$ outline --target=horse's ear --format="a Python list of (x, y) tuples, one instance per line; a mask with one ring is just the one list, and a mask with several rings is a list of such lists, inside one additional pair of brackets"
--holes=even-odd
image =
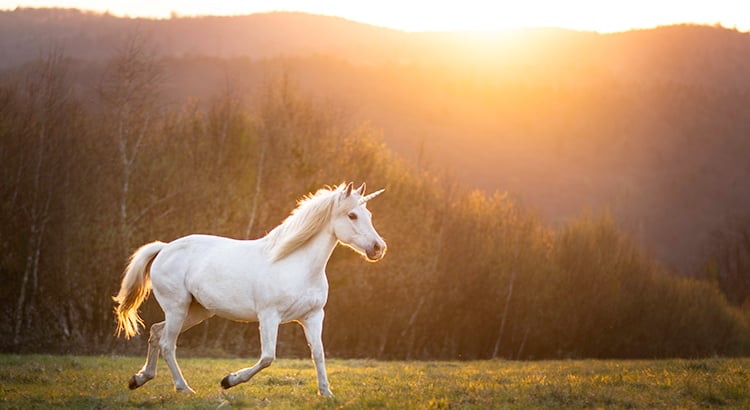
[(356, 191), (360, 196), (364, 196), (366, 187), (366, 183), (363, 182), (362, 184)]
[(349, 182), (346, 187), (344, 193), (344, 197), (347, 198), (350, 196), (353, 188), (353, 183), (351, 182)]

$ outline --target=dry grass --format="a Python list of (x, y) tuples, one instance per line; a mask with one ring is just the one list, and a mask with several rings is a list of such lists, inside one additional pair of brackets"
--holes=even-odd
[(160, 360), (158, 377), (136, 391), (127, 390), (127, 379), (142, 365), (142, 358), (30, 355), (0, 355), (0, 407), (6, 408), (308, 408), (657, 408), (750, 407), (750, 359), (661, 360), (655, 361), (550, 361), (528, 362), (490, 361), (462, 362), (415, 362), (356, 360), (329, 360), (329, 375), (336, 398), (328, 400), (317, 396), (314, 371), (310, 360), (280, 359), (250, 382), (225, 391), (218, 384), (226, 373), (247, 365), (249, 361), (233, 359), (182, 358), (181, 363), (184, 374), (198, 394), (192, 396), (175, 393), (165, 364)]

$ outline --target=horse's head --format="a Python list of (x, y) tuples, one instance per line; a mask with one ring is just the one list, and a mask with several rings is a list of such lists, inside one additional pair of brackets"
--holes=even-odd
[(373, 262), (382, 259), (385, 255), (387, 247), (385, 242), (376, 231), (372, 224), (372, 214), (366, 207), (366, 202), (383, 192), (383, 189), (365, 197), (365, 183), (355, 190), (350, 182), (340, 193), (332, 217), (332, 222), (334, 233), (338, 241), (350, 247), (359, 253), (365, 255), (368, 260)]

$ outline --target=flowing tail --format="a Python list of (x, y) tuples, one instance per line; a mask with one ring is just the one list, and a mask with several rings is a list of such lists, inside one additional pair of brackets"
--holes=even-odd
[(139, 326), (144, 324), (138, 313), (138, 308), (148, 296), (151, 290), (150, 270), (151, 264), (156, 256), (167, 244), (157, 241), (141, 247), (133, 254), (123, 276), (119, 293), (112, 299), (119, 304), (115, 308), (115, 314), (117, 318), (117, 328), (116, 333), (118, 337), (124, 332), (126, 339), (139, 334)]

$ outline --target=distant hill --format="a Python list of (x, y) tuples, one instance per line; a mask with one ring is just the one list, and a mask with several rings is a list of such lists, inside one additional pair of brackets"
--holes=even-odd
[(271, 13), (246, 16), (178, 18), (166, 20), (129, 19), (70, 10), (20, 9), (0, 13), (0, 69), (10, 70), (38, 57), (52, 44), (60, 45), (72, 60), (72, 74), (84, 88), (96, 77), (96, 62), (110, 57), (121, 42), (137, 30), (147, 35), (163, 59), (169, 80), (169, 99), (210, 98), (224, 88), (227, 77), (248, 95), (273, 71), (285, 70), (303, 89), (383, 131), (383, 140), (399, 154), (432, 169), (447, 169), (467, 185), (489, 191), (508, 191), (553, 222), (562, 222), (586, 209), (608, 208), (620, 225), (671, 266), (690, 273), (699, 269), (714, 232), (725, 229), (750, 212), (750, 64), (750, 35), (721, 27), (676, 26), (603, 35), (559, 29), (524, 29), (491, 34), (471, 33), (409, 33), (366, 25), (338, 18), (294, 13)]
[(387, 59), (392, 52), (401, 52), (400, 41), (404, 33), (354, 22), (335, 17), (317, 16), (300, 13), (272, 13), (230, 17), (193, 17), (164, 20), (119, 18), (106, 14), (83, 12), (73, 9), (19, 9), (0, 13), (0, 65), (7, 67), (36, 58), (40, 50), (48, 46), (50, 42), (63, 46), (70, 57), (85, 59), (99, 59), (111, 56), (114, 48), (135, 30), (139, 30), (151, 38), (157, 50), (166, 55), (178, 57), (197, 56), (270, 58), (281, 55), (300, 55), (327, 54), (345, 57), (360, 56), (365, 48), (372, 58)]
[(563, 74), (568, 78), (576, 76), (582, 67), (605, 69), (617, 79), (644, 81), (672, 81), (750, 87), (750, 76), (744, 75), (750, 64), (750, 47), (747, 34), (717, 27), (697, 26), (675, 26), (605, 35), (561, 29), (520, 29), (494, 33), (409, 33), (350, 21), (342, 18), (290, 12), (265, 13), (242, 16), (184, 17), (160, 20), (137, 18), (124, 18), (73, 9), (39, 9), (19, 8), (12, 11), (0, 11), (0, 68), (13, 66), (34, 59), (51, 44), (62, 46), (69, 57), (80, 59), (100, 59), (109, 57), (122, 40), (137, 30), (147, 35), (161, 54), (174, 57), (208, 56), (221, 58), (244, 57), (259, 59), (278, 57), (324, 55), (343, 59), (353, 64), (419, 63), (481, 68), (485, 71), (500, 70), (500, 75), (508, 75), (509, 67), (542, 68), (563, 72), (575, 66), (579, 70)]

